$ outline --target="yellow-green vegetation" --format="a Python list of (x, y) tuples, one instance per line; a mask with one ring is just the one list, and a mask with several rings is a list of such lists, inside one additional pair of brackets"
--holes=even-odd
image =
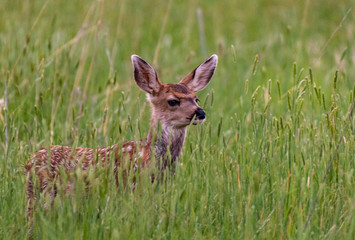
[[(149, 107), (144, 94), (134, 83), (130, 55), (137, 54), (153, 64), (163, 82), (175, 83), (210, 55), (216, 53), (219, 57), (219, 64), (209, 87), (198, 95), (208, 116), (204, 125), (189, 127), (182, 158), (173, 178), (168, 175), (165, 182), (151, 184), (150, 174), (154, 169), (136, 172), (137, 184), (135, 191), (115, 187), (111, 169), (97, 169), (87, 174), (92, 188), (86, 193), (81, 170), (74, 172), (71, 177), (78, 178), (74, 192), (64, 194), (60, 187), (52, 209), (44, 209), (40, 200), (34, 218), (33, 235), (34, 239), (353, 239), (355, 235), (355, 116), (351, 113), (355, 90), (355, 17), (354, 2), (350, 0), (298, 1), (287, 0), (237, 1), (220, 0), (216, 1), (138, 0), (55, 1), (3, 0), (0, 11), (0, 239), (26, 239), (28, 230), (25, 214), (25, 185), (24, 164), (32, 152), (51, 144), (94, 147), (144, 138), (149, 128)], [(198, 8), (200, 12), (200, 25), (198, 19)]]

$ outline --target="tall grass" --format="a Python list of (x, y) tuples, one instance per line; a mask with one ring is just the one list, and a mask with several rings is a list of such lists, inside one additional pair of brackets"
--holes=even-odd
[[(153, 64), (163, 82), (176, 82), (206, 58), (204, 51), (219, 54), (219, 65), (209, 87), (198, 94), (208, 119), (203, 126), (190, 126), (182, 157), (175, 174), (162, 184), (151, 184), (149, 177), (154, 168), (136, 173), (138, 183), (134, 192), (129, 188), (116, 188), (112, 176), (112, 168), (83, 172), (78, 169), (69, 176), (63, 175), (63, 182), (76, 178), (75, 191), (66, 194), (61, 188), (52, 209), (46, 210), (42, 206), (45, 199), (41, 199), (34, 217), (34, 237), (40, 239), (275, 239), (353, 239), (355, 226), (355, 172), (355, 118), (352, 112), (355, 90), (355, 53), (353, 45), (355, 33), (353, 2), (347, 0), (314, 2), (310, 1), (188, 1), (85, 1), (73, 0), (69, 3), (60, 1), (3, 1), (0, 11), (0, 129), (0, 239), (26, 239), (28, 227), (25, 216), (25, 178), (23, 165), (33, 151), (51, 144), (94, 147), (144, 138), (148, 132), (150, 112), (144, 94), (134, 83), (129, 55), (138, 54)], [(202, 10), (205, 39), (201, 40), (197, 12), (197, 8)], [(85, 176), (90, 179), (91, 188), (87, 194), (82, 180)]]

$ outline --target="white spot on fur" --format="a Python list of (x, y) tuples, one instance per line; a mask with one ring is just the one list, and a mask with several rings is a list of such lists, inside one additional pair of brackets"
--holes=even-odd
[(127, 152), (125, 151), (130, 152), (132, 151), (132, 146), (128, 145), (130, 146), (125, 147), (127, 148), (122, 148), (122, 152)]
[(41, 153), (46, 153), (48, 151), (46, 149), (42, 149), (37, 152)]

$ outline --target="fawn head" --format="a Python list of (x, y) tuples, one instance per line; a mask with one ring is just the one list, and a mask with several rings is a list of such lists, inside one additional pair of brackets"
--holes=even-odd
[(145, 61), (137, 55), (131, 55), (132, 63), (134, 67), (134, 77), (137, 84), (141, 89), (147, 93), (147, 98), (151, 105), (153, 118), (158, 119), (164, 124), (173, 128), (182, 128), (188, 126), (191, 122), (195, 125), (204, 122), (206, 115), (203, 109), (198, 104), (198, 99), (195, 93), (204, 89), (210, 81), (217, 65), (218, 57), (213, 55), (186, 76), (177, 84), (163, 84), (159, 79), (154, 69)]

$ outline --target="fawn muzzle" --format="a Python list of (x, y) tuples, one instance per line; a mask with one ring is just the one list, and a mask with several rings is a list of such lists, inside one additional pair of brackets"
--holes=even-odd
[(194, 125), (196, 125), (200, 123), (203, 123), (206, 117), (206, 114), (204, 110), (200, 108), (199, 108), (195, 111), (194, 116), (193, 126)]
[(204, 120), (206, 117), (205, 111), (202, 109), (197, 109), (195, 112), (196, 119), (200, 120)]

